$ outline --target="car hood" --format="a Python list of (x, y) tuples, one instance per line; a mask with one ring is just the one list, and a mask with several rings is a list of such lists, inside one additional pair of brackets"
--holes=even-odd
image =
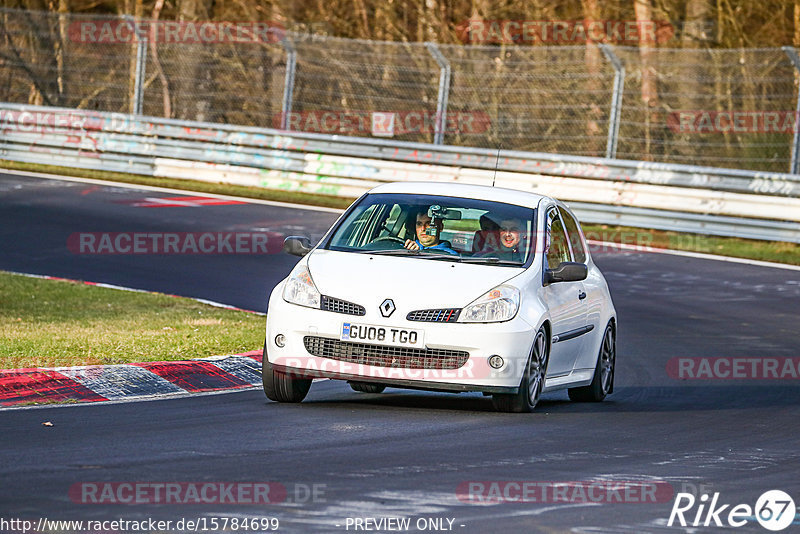
[(403, 318), (411, 310), (439, 308), (461, 308), (491, 289), (523, 272), (523, 268), (480, 265), (428, 259), (412, 256), (384, 256), (323, 250), (317, 249), (308, 257), (308, 266), (317, 289), (324, 295), (342, 299), (364, 306), (369, 316), (378, 313), (378, 307), (386, 298), (391, 298)]

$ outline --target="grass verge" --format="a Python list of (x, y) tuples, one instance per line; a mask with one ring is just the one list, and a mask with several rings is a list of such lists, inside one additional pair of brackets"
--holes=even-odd
[(0, 271), (0, 369), (130, 363), (165, 360), (178, 360), (244, 352), (261, 348), (264, 340), (264, 316), (214, 307), (188, 299), (156, 294), (130, 292), (64, 281), (37, 279)]
[[(587, 239), (591, 240), (626, 244), (645, 249), (649, 247), (718, 255), (797, 265), (800, 265), (800, 245), (794, 243), (762, 241), (728, 237), (722, 237), (654, 230), (649, 230), (627, 227), (584, 224), (582, 226)], [(603, 247), (591, 247), (593, 251)]]
[[(786, 242), (774, 242), (683, 233), (615, 226), (584, 224), (583, 228), (589, 239), (693, 252), (800, 265), (800, 245)], [(0, 168), (40, 172), (178, 189), (300, 204), (330, 207), (344, 209), (355, 199), (227, 184), (178, 179), (158, 178), (148, 176), (8, 161), (0, 159)]]

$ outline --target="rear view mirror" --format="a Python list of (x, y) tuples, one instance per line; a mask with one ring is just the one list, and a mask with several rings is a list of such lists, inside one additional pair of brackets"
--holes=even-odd
[(431, 205), (428, 210), (428, 216), (434, 219), (461, 220), (462, 216), (461, 211), (454, 209), (450, 209), (437, 205)]
[(586, 264), (575, 262), (562, 262), (554, 269), (547, 269), (545, 272), (545, 286), (552, 283), (563, 282), (582, 281), (588, 277), (588, 268)]
[(284, 239), (283, 251), (289, 254), (302, 257), (309, 253), (312, 247), (309, 238), (302, 236), (289, 236)]

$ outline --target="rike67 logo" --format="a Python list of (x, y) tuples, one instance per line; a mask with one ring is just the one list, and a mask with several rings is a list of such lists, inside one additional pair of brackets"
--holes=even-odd
[(793, 499), (786, 493), (780, 490), (770, 490), (760, 495), (753, 508), (748, 504), (739, 504), (735, 505), (719, 503), (720, 493), (715, 491), (709, 502), (709, 494), (704, 494), (698, 499), (690, 493), (678, 493), (671, 511), (667, 526), (696, 527), (722, 526), (741, 527), (755, 519), (762, 527), (771, 531), (782, 531), (794, 522), (796, 509)]

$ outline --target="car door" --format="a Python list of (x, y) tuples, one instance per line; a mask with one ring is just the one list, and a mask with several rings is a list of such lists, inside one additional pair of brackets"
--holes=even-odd
[[(604, 303), (606, 299), (605, 292), (601, 286), (601, 278), (595, 266), (589, 266), (587, 279), (582, 282), (587, 296), (584, 300), (586, 304), (587, 313), (586, 326), (592, 329), (590, 334), (586, 334), (581, 356), (577, 359), (575, 369), (593, 368), (598, 349), (598, 344), (605, 326), (600, 324)], [(559, 207), (560, 214), (569, 238), (574, 261), (586, 264), (588, 257), (585, 239), (579, 229), (577, 219), (566, 209)]]
[[(586, 295), (583, 281), (550, 283), (543, 288), (543, 299), (548, 308), (552, 324), (552, 340), (550, 358), (547, 374), (549, 379), (565, 375), (571, 372), (578, 357), (582, 352), (586, 337), (587, 317)], [(574, 261), (572, 250), (562, 217), (556, 207), (552, 207), (547, 213), (546, 220), (545, 252), (544, 257), (544, 269), (554, 269), (563, 261)]]

